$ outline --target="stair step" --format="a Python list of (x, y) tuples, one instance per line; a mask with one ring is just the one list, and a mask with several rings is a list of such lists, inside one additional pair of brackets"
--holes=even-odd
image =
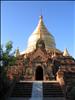
[(31, 97), (32, 89), (32, 83), (26, 82), (27, 83), (23, 82), (20, 82), (16, 83), (16, 84), (11, 95), (11, 97)]
[(46, 97), (64, 97), (64, 96), (63, 92), (59, 83), (55, 82), (51, 82), (47, 83), (48, 82), (44, 83), (43, 84), (43, 96)]
[[(59, 83), (55, 82), (57, 83), (53, 82), (47, 82), (49, 83), (45, 82), (47, 83), (43, 83), (43, 97), (47, 97), (45, 98), (50, 97), (48, 98), (52, 97), (50, 98), (55, 97), (62, 97), (63, 99), (64, 95), (63, 92)], [(32, 86), (33, 82), (28, 83), (30, 82), (20, 82), (16, 83), (16, 84), (11, 95), (11, 97), (26, 97), (27, 98), (31, 97), (32, 93)]]

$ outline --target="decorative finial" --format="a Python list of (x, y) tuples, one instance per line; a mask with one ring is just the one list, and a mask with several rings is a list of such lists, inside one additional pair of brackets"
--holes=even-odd
[(40, 11), (40, 19), (43, 19), (42, 12), (42, 8)]
[(42, 14), (40, 17), (41, 21), (43, 18)]

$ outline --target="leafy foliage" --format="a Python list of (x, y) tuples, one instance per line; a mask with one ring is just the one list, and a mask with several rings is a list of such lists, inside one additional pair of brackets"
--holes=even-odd
[(1, 57), (1, 58), (3, 62), (4, 67), (5, 66), (9, 66), (14, 64), (16, 60), (16, 57), (14, 55), (15, 52), (13, 52), (11, 53), (13, 47), (12, 42), (13, 41), (8, 41), (5, 46), (5, 50), (4, 51), (2, 47), (1, 50), (2, 52)]
[(6, 53), (9, 54), (12, 49), (13, 46), (11, 45), (13, 44), (12, 41), (8, 41), (5, 46), (6, 48)]
[[(3, 97), (0, 97), (4, 99), (3, 100), (5, 99), (3, 98), (5, 94), (6, 94), (10, 86), (11, 81), (8, 80), (7, 75), (7, 71), (10, 66), (15, 64), (16, 60), (16, 57), (14, 55), (15, 52), (12, 52), (13, 44), (12, 46), (12, 41), (8, 41), (5, 46), (5, 51), (1, 45), (0, 46), (0, 57), (1, 61), (0, 61), (1, 69), (0, 78), (1, 82), (0, 80), (1, 84), (1, 88), (0, 90), (1, 92), (1, 96)], [(3, 63), (2, 65), (1, 63), (2, 61)]]

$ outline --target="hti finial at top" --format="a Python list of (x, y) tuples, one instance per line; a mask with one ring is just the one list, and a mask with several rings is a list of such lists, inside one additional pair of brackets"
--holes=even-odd
[(43, 18), (42, 14), (40, 17), (41, 21)]

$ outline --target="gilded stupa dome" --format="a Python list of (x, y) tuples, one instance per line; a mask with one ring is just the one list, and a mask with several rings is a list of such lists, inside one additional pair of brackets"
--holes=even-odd
[(41, 38), (44, 42), (45, 43), (45, 47), (46, 49), (55, 48), (56, 45), (55, 42), (53, 35), (49, 32), (45, 26), (43, 21), (43, 17), (41, 15), (38, 23), (38, 24), (36, 28), (29, 38), (28, 41), (28, 47), (26, 51), (34, 51), (32, 50), (36, 49), (36, 44), (37, 42), (40, 38), (41, 36)]
[(55, 40), (53, 36), (48, 30), (44, 24), (43, 19), (43, 18), (44, 17), (40, 16), (38, 24), (36, 28), (31, 35), (28, 40), (28, 45), (26, 50), (20, 53), (23, 54), (28, 53), (34, 51), (36, 49), (36, 45), (38, 41), (38, 40), (42, 40), (43, 41), (45, 45), (45, 49), (50, 52), (56, 52), (60, 53), (61, 51), (56, 48)]

